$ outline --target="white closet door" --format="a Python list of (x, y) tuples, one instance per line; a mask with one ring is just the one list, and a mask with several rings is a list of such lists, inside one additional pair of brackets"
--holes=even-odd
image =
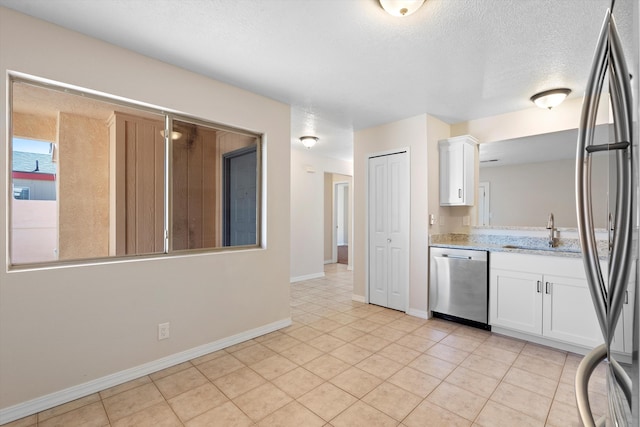
[(387, 281), (388, 273), (388, 248), (387, 243), (388, 227), (388, 215), (387, 160), (386, 156), (369, 158), (369, 302), (378, 305), (387, 307), (388, 297), (387, 293), (388, 287)]
[(369, 159), (369, 302), (398, 310), (406, 311), (406, 306), (409, 278), (409, 179), (408, 154), (404, 152)]

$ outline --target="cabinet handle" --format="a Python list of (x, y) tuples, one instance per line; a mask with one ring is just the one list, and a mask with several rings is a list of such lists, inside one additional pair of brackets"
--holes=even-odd
[(537, 281), (537, 289), (536, 287), (537, 293), (541, 293), (542, 289), (541, 291), (542, 282), (541, 281)]
[(629, 302), (628, 294), (628, 290), (626, 291), (625, 292), (625, 297), (624, 304), (628, 304)]
[(545, 292), (546, 294), (550, 294), (551, 292), (551, 283), (549, 282), (545, 282)]
[(458, 189), (458, 198), (462, 198), (462, 189)]

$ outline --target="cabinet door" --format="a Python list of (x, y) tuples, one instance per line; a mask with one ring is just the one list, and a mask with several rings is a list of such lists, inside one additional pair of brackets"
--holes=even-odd
[[(626, 353), (631, 355), (633, 343), (633, 319), (635, 288), (636, 266), (636, 261), (634, 260), (631, 267), (625, 299), (622, 312), (618, 320), (611, 346), (611, 350), (620, 353)], [(600, 267), (603, 269), (603, 274), (606, 274), (606, 264)]]
[(530, 273), (496, 269), (491, 269), (490, 286), (490, 324), (519, 331), (538, 335), (542, 334), (542, 275)]
[(464, 144), (454, 144), (456, 145), (440, 146), (440, 201), (441, 205), (458, 205), (462, 204), (463, 200), (464, 172)]
[(621, 353), (625, 353), (625, 324), (626, 318), (625, 311), (627, 307), (626, 306), (623, 308), (623, 312), (618, 321), (615, 331), (614, 336), (611, 343), (610, 349), (615, 352)]
[(633, 323), (634, 295), (635, 295), (635, 260), (631, 271), (623, 306), (623, 310), (617, 323), (614, 336), (611, 345), (611, 350), (621, 353), (626, 353), (630, 355), (632, 353)]
[(544, 275), (544, 300), (543, 307), (544, 327), (543, 336), (593, 348), (603, 343), (603, 338), (597, 319), (586, 279), (548, 275)]

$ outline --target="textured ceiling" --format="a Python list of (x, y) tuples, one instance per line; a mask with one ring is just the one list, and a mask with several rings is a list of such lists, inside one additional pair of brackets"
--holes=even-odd
[[(574, 98), (583, 94), (597, 35), (610, 0), (429, 0), (413, 15), (397, 19), (385, 13), (375, 0), (1, 0), (2, 5), (158, 59), (217, 79), (292, 105), (292, 146), (298, 147), (297, 137), (310, 133), (321, 138), (314, 152), (339, 158), (351, 158), (353, 131), (427, 112), (449, 124), (532, 107), (528, 97), (537, 92), (556, 87), (570, 87)], [(617, 0), (616, 11), (619, 25), (624, 26), (633, 0)]]

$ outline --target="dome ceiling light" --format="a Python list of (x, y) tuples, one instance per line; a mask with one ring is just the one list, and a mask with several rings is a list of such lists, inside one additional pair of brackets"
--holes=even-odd
[(571, 90), (566, 88), (562, 88), (558, 89), (554, 89), (541, 92), (534, 95), (529, 99), (539, 107), (545, 109), (551, 109), (557, 106), (562, 103), (567, 96), (571, 93)]
[(302, 144), (308, 149), (309, 149), (314, 146), (319, 139), (318, 137), (312, 136), (303, 136), (299, 138)]
[(426, 0), (379, 0), (382, 7), (386, 12), (393, 16), (402, 17), (410, 15), (419, 9)]

